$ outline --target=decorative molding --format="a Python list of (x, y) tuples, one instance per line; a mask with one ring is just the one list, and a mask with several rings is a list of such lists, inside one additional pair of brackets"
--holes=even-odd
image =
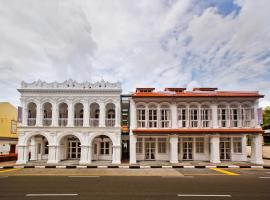
[(121, 89), (121, 83), (119, 82), (112, 83), (107, 81), (102, 80), (94, 83), (87, 82), (80, 83), (74, 80), (70, 79), (61, 83), (59, 82), (54, 82), (48, 83), (44, 81), (39, 80), (31, 83), (28, 83), (24, 81), (21, 82), (21, 89), (83, 89), (87, 90), (96, 89)]

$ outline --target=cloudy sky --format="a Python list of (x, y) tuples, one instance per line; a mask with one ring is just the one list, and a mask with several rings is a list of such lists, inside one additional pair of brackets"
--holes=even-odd
[(270, 105), (270, 0), (140, 0), (84, 0), (16, 0), (0, 0), (0, 101), (9, 101), (15, 105), (19, 105), (19, 94), (16, 90), (20, 85), (21, 81), (31, 82), (39, 79), (49, 81), (63, 81), (70, 78), (80, 81), (96, 81), (102, 79), (110, 81), (121, 81), (124, 93), (132, 92), (137, 87), (155, 87), (159, 89), (166, 87), (184, 87), (191, 88), (195, 86), (208, 87), (217, 87), (221, 90), (258, 90), (267, 96), (261, 102), (261, 106)]

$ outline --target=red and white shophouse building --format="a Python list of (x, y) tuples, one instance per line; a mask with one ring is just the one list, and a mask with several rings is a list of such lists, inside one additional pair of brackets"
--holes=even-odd
[(250, 162), (258, 164), (263, 164), (262, 153), (262, 129), (258, 121), (258, 111), (259, 99), (264, 97), (257, 92), (229, 91), (220, 91), (215, 88), (194, 88), (193, 91), (188, 91), (184, 88), (167, 88), (163, 91), (158, 92), (153, 88), (137, 88), (130, 98), (130, 163), (134, 164), (140, 161), (150, 160), (151, 161), (168, 161), (172, 163), (178, 163), (186, 160), (203, 161), (209, 161), (213, 163), (219, 163), (223, 161), (248, 161), (246, 148), (248, 139), (251, 144), (251, 153)]

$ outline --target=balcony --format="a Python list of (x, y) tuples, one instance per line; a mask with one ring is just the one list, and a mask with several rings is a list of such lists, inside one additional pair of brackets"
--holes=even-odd
[(74, 118), (74, 126), (78, 127), (82, 127), (83, 125), (83, 118)]
[(105, 123), (106, 127), (114, 127), (115, 125), (115, 119), (106, 119), (106, 123), (105, 121), (106, 125)]
[(99, 119), (97, 118), (90, 118), (89, 121), (90, 126), (93, 127), (98, 127), (99, 125)]
[(36, 118), (28, 118), (27, 125), (30, 126), (35, 126), (36, 124)]
[(67, 126), (68, 118), (59, 118), (58, 123), (58, 124), (60, 127), (64, 127)]
[(44, 118), (43, 121), (43, 126), (51, 126), (52, 122), (52, 118)]

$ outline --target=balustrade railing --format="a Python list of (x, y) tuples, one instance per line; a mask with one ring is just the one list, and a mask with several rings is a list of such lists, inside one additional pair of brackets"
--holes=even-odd
[(106, 119), (106, 127), (114, 127), (115, 125), (115, 119)]
[(98, 127), (99, 125), (99, 119), (97, 118), (90, 118), (89, 121), (90, 126), (93, 127)]
[(43, 121), (43, 126), (50, 126), (52, 123), (52, 118), (44, 118)]
[(68, 118), (59, 118), (58, 123), (59, 126), (63, 127), (67, 126)]
[(83, 118), (74, 118), (74, 126), (80, 127), (83, 126)]
[(27, 123), (28, 126), (35, 126), (36, 124), (36, 118), (28, 118)]

